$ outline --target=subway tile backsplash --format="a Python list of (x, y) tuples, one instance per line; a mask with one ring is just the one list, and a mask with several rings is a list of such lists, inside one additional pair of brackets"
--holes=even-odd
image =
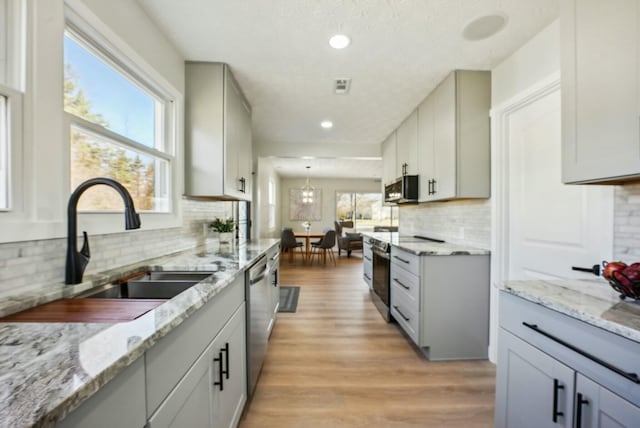
[(640, 183), (633, 183), (619, 186), (618, 185), (615, 190), (614, 223), (614, 239), (613, 258), (617, 260), (632, 261), (640, 261)]
[(468, 245), (490, 250), (491, 244), (491, 203), (489, 199), (481, 200), (470, 200), (438, 202), (415, 205), (405, 205), (399, 208), (399, 232), (403, 235), (422, 235), (442, 239), (448, 242)]
[[(203, 224), (217, 217), (228, 217), (233, 215), (231, 202), (205, 202), (182, 199), (183, 226), (169, 229), (131, 231), (115, 234), (90, 236), (91, 260), (85, 272), (88, 274), (98, 272), (189, 248), (204, 243)], [(0, 244), (0, 296), (13, 294), (25, 289), (53, 283), (63, 283), (66, 252), (66, 238), (53, 239)]]

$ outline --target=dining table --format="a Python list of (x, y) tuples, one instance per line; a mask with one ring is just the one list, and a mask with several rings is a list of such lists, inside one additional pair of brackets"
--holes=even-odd
[(319, 239), (324, 237), (323, 233), (299, 232), (294, 232), (295, 238), (305, 239), (305, 250), (304, 261), (305, 265), (310, 259), (311, 253), (311, 239)]

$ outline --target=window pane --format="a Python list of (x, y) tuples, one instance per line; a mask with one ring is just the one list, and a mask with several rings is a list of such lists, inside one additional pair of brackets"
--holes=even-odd
[(7, 12), (7, 0), (0, 0), (0, 83), (4, 84), (9, 86), (10, 82), (7, 81), (7, 73), (8, 63), (7, 52), (8, 32), (9, 26)]
[(7, 98), (4, 96), (0, 96), (0, 209), (8, 209), (8, 182), (9, 178), (8, 173), (9, 173), (8, 168), (9, 163), (8, 158), (9, 153), (8, 148), (8, 125), (7, 102)]
[[(168, 162), (130, 149), (126, 149), (112, 141), (76, 127), (71, 127), (71, 191), (87, 179), (101, 176), (115, 179), (126, 187), (134, 200), (136, 211), (154, 211), (167, 212), (169, 207), (168, 200)], [(106, 186), (95, 186), (86, 191), (79, 201), (79, 210), (98, 211), (111, 210), (122, 211), (123, 205), (121, 197), (112, 189)]]
[(341, 221), (349, 221), (353, 220), (354, 208), (354, 193), (348, 193), (336, 192), (336, 207), (337, 209), (336, 214), (337, 218)]
[(161, 103), (122, 74), (99, 58), (66, 34), (64, 40), (65, 81), (64, 86), (64, 108), (67, 112), (102, 126), (141, 144), (163, 150), (161, 136), (156, 135), (156, 129), (161, 129), (161, 125), (156, 117), (156, 111), (160, 109)]

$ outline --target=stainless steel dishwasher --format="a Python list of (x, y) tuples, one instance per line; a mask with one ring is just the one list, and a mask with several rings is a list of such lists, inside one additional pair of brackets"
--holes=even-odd
[(245, 280), (247, 307), (247, 320), (246, 324), (247, 328), (247, 362), (248, 372), (247, 381), (247, 388), (248, 396), (251, 397), (257, 383), (266, 353), (269, 333), (270, 310), (271, 296), (269, 284), (267, 261), (266, 256), (263, 256), (247, 271)]

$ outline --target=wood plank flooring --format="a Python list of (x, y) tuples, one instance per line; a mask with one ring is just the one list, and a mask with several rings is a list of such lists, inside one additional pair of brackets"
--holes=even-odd
[(397, 324), (386, 324), (370, 301), (369, 293), (362, 279), (362, 259), (359, 253), (351, 258), (339, 257), (337, 266), (302, 266), (299, 259), (291, 265), (286, 258), (281, 258), (280, 285), (301, 285), (297, 313), (280, 313), (269, 343), (269, 348), (255, 394), (240, 424), (240, 428), (293, 428), (352, 427), (382, 428), (409, 427), (493, 427), (495, 366), (487, 361), (429, 362), (420, 355), (401, 334)]

